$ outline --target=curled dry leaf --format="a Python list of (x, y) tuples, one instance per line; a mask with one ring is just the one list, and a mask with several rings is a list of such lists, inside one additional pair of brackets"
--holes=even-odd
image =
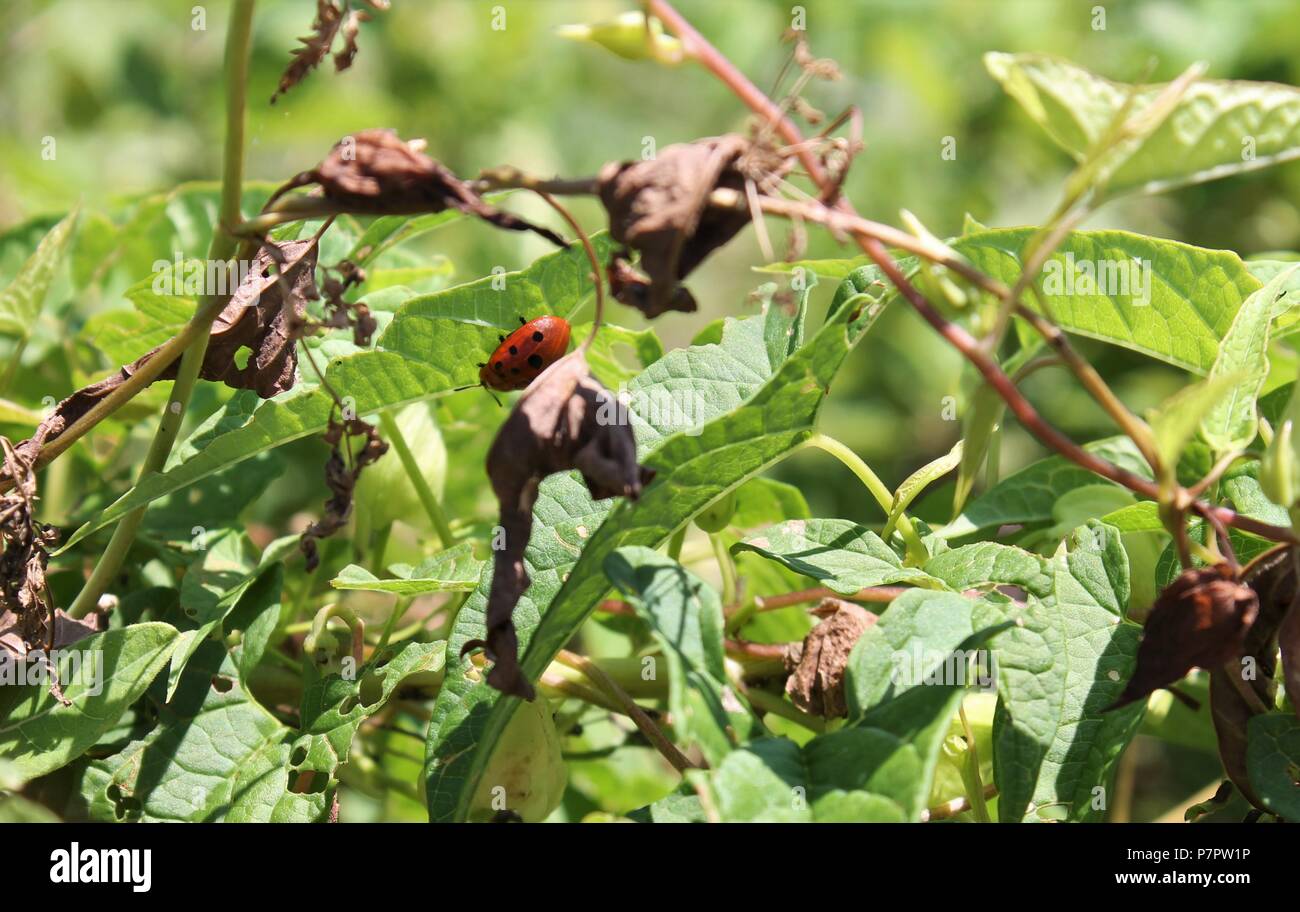
[(498, 209), (483, 201), (475, 191), (443, 165), (423, 153), (424, 140), (402, 141), (392, 129), (370, 129), (345, 137), (315, 169), (300, 173), (277, 191), (268, 202), (268, 207), (288, 190), (312, 184), (319, 186), (325, 198), (337, 204), (340, 211), (369, 214), (407, 214), (434, 213), (452, 209), (475, 216), (503, 229), (534, 232), (562, 247), (567, 245), (563, 238), (553, 232)]
[(1241, 655), (1246, 636), (1259, 610), (1259, 600), (1254, 590), (1238, 579), (1234, 570), (1225, 563), (1214, 566), (1184, 570), (1158, 597), (1147, 618), (1134, 672), (1120, 697), (1110, 708), (1117, 708), (1148, 696), (1155, 690), (1179, 681), (1193, 668), (1217, 669), (1226, 662)]
[[(32, 459), (21, 455), (6, 438), (0, 437), (0, 449), (6, 474), (14, 481), (14, 487), (0, 498), (0, 542), (4, 545), (0, 558), (0, 623), (14, 633), (24, 647), (40, 646), (47, 651), (53, 648), (56, 633), (53, 606), (50, 600), (45, 574), (48, 563), (48, 549), (57, 541), (57, 531), (35, 520), (34, 507), (37, 496), (37, 481)], [(41, 432), (38, 428), (36, 450), (41, 446)], [(12, 618), (11, 623), (3, 624), (5, 618)]]
[[(213, 322), (200, 376), (207, 380), (223, 382), (235, 389), (251, 389), (266, 399), (292, 388), (295, 382), (297, 359), (295, 328), (305, 319), (307, 300), (318, 297), (314, 276), (318, 249), (313, 240), (264, 245), (226, 305)], [(58, 403), (33, 435), (15, 448), (21, 460), (34, 461), (41, 449), (128, 380), (157, 354), (156, 348), (103, 379), (85, 387)], [(179, 365), (179, 357), (159, 375), (158, 380), (175, 379)], [(251, 352), (243, 368), (237, 364), (237, 355), (245, 348)]]
[(876, 622), (877, 616), (854, 603), (834, 598), (824, 598), (813, 611), (824, 619), (806, 635), (803, 642), (788, 644), (783, 662), (789, 674), (785, 688), (795, 706), (808, 713), (829, 718), (846, 717), (848, 710), (844, 689), (844, 673), (852, 649), (864, 632)]
[[(617, 242), (639, 252), (644, 277), (629, 265), (627, 251), (615, 254), (609, 265), (610, 286), (617, 299), (652, 318), (670, 310), (689, 312), (696, 310), (695, 300), (680, 282), (716, 249), (731, 240), (750, 220), (749, 212), (708, 207), (709, 193), (720, 188), (743, 191), (748, 176), (765, 185), (787, 169), (789, 161), (764, 155), (744, 137), (732, 134), (664, 147), (650, 160), (608, 163), (598, 175), (599, 195), (609, 215), (610, 234)], [(770, 160), (757, 166), (761, 156)]]
[[(269, 103), (274, 104), (280, 96), (299, 83), (313, 70), (322, 63), (333, 47), (337, 38), (341, 36), (342, 46), (334, 55), (335, 71), (347, 70), (352, 64), (358, 51), (357, 38), (361, 23), (370, 20), (370, 14), (364, 10), (350, 8), (350, 0), (317, 0), (315, 17), (309, 35), (299, 38), (301, 45), (292, 52), (291, 60), (283, 74)], [(388, 9), (388, 0), (366, 0), (368, 6), (380, 11)]]
[[(303, 531), (300, 541), (300, 550), (305, 554), (307, 572), (314, 571), (319, 564), (318, 540), (330, 536), (344, 526), (351, 515), (354, 489), (363, 469), (384, 455), (388, 449), (375, 428), (360, 418), (352, 418), (339, 422), (332, 418), (323, 438), (332, 448), (325, 469), (326, 485), (332, 496), (326, 501), (324, 515)], [(359, 449), (352, 448), (352, 438), (360, 438), (362, 442)]]
[(1294, 669), (1296, 655), (1284, 642), (1300, 588), (1296, 565), (1296, 548), (1289, 546), (1279, 546), (1260, 555), (1243, 570), (1242, 578), (1258, 595), (1259, 610), (1240, 651), (1240, 658), (1212, 669), (1210, 677), (1210, 705), (1221, 759), (1226, 773), (1242, 794), (1257, 807), (1262, 807), (1251, 786), (1246, 760), (1247, 748), (1247, 726), (1249, 719), (1274, 703), (1273, 685), (1278, 647), (1282, 644), (1284, 669)]
[(486, 680), (499, 690), (531, 701), (535, 692), (518, 665), (518, 643), (513, 621), (513, 609), (531, 581), (524, 566), (524, 555), (531, 533), (533, 513), (541, 481), (554, 473), (578, 469), (594, 499), (623, 496), (636, 500), (655, 472), (637, 463), (635, 439), (623, 404), (592, 377), (581, 348), (548, 367), (523, 394), (495, 438), (487, 456), (487, 472), (499, 504), (505, 546), (496, 552), (486, 615), (486, 640), (466, 643), (461, 653), (482, 646), (494, 663)]

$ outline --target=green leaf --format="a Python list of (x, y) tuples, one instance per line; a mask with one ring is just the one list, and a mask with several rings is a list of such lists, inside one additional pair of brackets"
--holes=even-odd
[[(1062, 456), (1053, 456), (1030, 465), (1006, 477), (971, 503), (953, 522), (936, 531), (942, 538), (953, 539), (1003, 525), (1043, 523), (1053, 520), (1053, 510), (1058, 500), (1070, 491), (1087, 486), (1104, 485), (1118, 489), (1116, 485), (1084, 469)], [(1115, 437), (1087, 444), (1085, 449), (1145, 478), (1150, 478), (1150, 470), (1128, 437)]]
[(750, 551), (777, 562), (795, 572), (812, 578), (841, 594), (851, 595), (864, 588), (889, 584), (905, 583), (932, 588), (944, 588), (943, 584), (916, 568), (904, 567), (901, 558), (875, 533), (848, 520), (836, 519), (790, 520), (760, 531), (732, 546), (732, 554)]
[(963, 442), (959, 440), (949, 453), (919, 468), (905, 479), (896, 490), (886, 523), (881, 535), (886, 539), (890, 537), (899, 519), (917, 496), (934, 481), (956, 468), (962, 462)]
[[(508, 331), (518, 328), (520, 316), (527, 320), (550, 313), (571, 319), (574, 313), (594, 292), (589, 261), (581, 244), (576, 242), (567, 248), (542, 256), (523, 270), (496, 274), (409, 300), (396, 314), (377, 344), (389, 350), (415, 351), (413, 344), (424, 335), (417, 329), (414, 338), (410, 335), (411, 324), (440, 319), (450, 319)], [(603, 263), (615, 246), (605, 231), (591, 237), (592, 245)]]
[[(65, 705), (54, 697), (45, 683), (10, 684), (0, 689), (0, 758), (11, 764), (21, 776), (30, 779), (55, 771), (80, 755), (112, 727), (163, 668), (177, 643), (177, 631), (165, 623), (145, 623), (97, 634), (74, 643), (68, 650), (85, 658), (77, 675), (63, 674), (63, 692), (70, 705)], [(10, 669), (30, 666), (8, 663)]]
[(1094, 522), (1082, 528), (1052, 561), (1054, 591), (1042, 599), (1031, 596), (1016, 618), (1017, 626), (993, 639), (1000, 700), (995, 726), (995, 775), (999, 793), (999, 815), (1004, 822), (1036, 819), (1045, 808), (1069, 821), (1100, 820), (1108, 806), (1115, 765), (1139, 725), (1145, 706), (1141, 703), (1103, 713), (1118, 698), (1135, 665), (1140, 628), (1123, 620), (1119, 612), (1127, 606), (1128, 564), (1115, 529)]
[[(1274, 83), (1216, 80), (1193, 81), (1164, 121), (1116, 167), (1105, 186), (1110, 196), (1133, 190), (1152, 193), (1266, 167), (1300, 157), (1300, 89)], [(1068, 61), (1043, 55), (990, 53), (985, 56), (986, 68), (1057, 143), (1080, 161), (1108, 129), (1129, 94), (1133, 94), (1132, 116), (1140, 116), (1164, 89), (1163, 85), (1133, 87), (1103, 79)]]
[(331, 586), (337, 589), (387, 592), (408, 596), (444, 591), (466, 592), (475, 590), (485, 563), (475, 557), (471, 543), (465, 542), (432, 556), (415, 567), (399, 565), (390, 568), (397, 578), (380, 579), (358, 565), (351, 564), (343, 568), (331, 582)]
[(339, 765), (347, 764), (355, 735), (366, 720), (382, 709), (402, 683), (418, 676), (435, 685), (444, 670), (447, 642), (439, 640), (431, 643), (406, 642), (381, 652), (349, 679), (333, 673), (310, 683), (303, 694), (301, 717), (302, 736), (294, 742), (290, 764), (296, 772), (311, 771), (334, 783)]
[(239, 681), (235, 662), (218, 642), (208, 640), (195, 653), (173, 698), (159, 708), (157, 725), (143, 737), (128, 744), (120, 753), (85, 764), (78, 786), (82, 814), (96, 820), (124, 820), (190, 822), (306, 822), (323, 820), (328, 806), (326, 791), (291, 792), (291, 746), (296, 734), (250, 698)]
[[(587, 351), (587, 359), (594, 376), (610, 390), (616, 392), (651, 364), (663, 357), (664, 351), (662, 343), (652, 328), (636, 330), (605, 323)], [(592, 323), (573, 326), (572, 337), (578, 344), (591, 333)], [(624, 351), (629, 351), (635, 356), (634, 363), (629, 364), (623, 356)]]
[(1269, 713), (1252, 717), (1247, 724), (1247, 748), (1246, 763), (1251, 785), (1266, 809), (1289, 821), (1300, 821), (1300, 723), (1294, 714)]
[(1214, 450), (1219, 454), (1248, 446), (1257, 434), (1257, 399), (1269, 372), (1267, 355), (1271, 328), (1275, 320), (1292, 302), (1287, 299), (1286, 284), (1300, 264), (1278, 274), (1243, 303), (1224, 338), (1218, 355), (1210, 373), (1211, 381), (1236, 377), (1228, 396), (1219, 398), (1200, 423), (1201, 434)]
[(1164, 465), (1175, 466), (1187, 445), (1210, 418), (1219, 404), (1225, 401), (1244, 380), (1245, 374), (1241, 372), (1224, 376), (1214, 376), (1184, 388), (1163, 402), (1157, 409), (1147, 416), (1155, 441), (1158, 454)]
[(922, 568), (928, 574), (941, 580), (952, 589), (959, 591), (991, 584), (1008, 584), (1022, 587), (1031, 594), (1042, 597), (1051, 592), (1053, 581), (1043, 557), (1020, 548), (993, 542), (977, 542), (948, 550), (929, 559)]
[(698, 745), (711, 767), (762, 728), (740, 702), (726, 677), (723, 643), (724, 618), (720, 598), (715, 591), (676, 562), (642, 546), (617, 549), (605, 559), (604, 566), (610, 582), (626, 597), (660, 644), (669, 665), (669, 706), (674, 725), (685, 742)]
[[(934, 683), (935, 670), (943, 670), (957, 648), (992, 618), (989, 608), (979, 601), (959, 594), (913, 590), (892, 601), (876, 622), (864, 632), (850, 654), (845, 671), (845, 690), (850, 720), (859, 720), (872, 709), (919, 685), (923, 688)], [(960, 667), (966, 669), (965, 659), (962, 655)]]
[[(555, 476), (543, 482), (524, 564), (533, 582), (514, 611), (522, 645), (524, 673), (535, 679), (595, 607), (609, 586), (602, 569), (605, 558), (620, 546), (658, 546), (714, 500), (775, 463), (810, 435), (827, 386), (876, 313), (865, 310), (852, 320), (848, 308), (843, 308), (774, 373), (769, 365), (762, 317), (728, 322), (720, 343), (670, 352), (630, 384), (630, 411), (642, 460), (657, 471), (657, 478), (636, 503), (594, 504), (573, 474)], [(478, 680), (478, 671), (464, 663), (450, 670), (431, 719), (426, 755), (428, 806), (432, 820), (463, 818), (487, 760), (515, 706)], [(486, 572), (480, 586), (462, 608), (448, 645), (453, 656), (467, 640), (481, 636), (490, 575)], [(657, 390), (708, 390), (691, 410), (695, 422), (683, 427), (646, 408)]]
[(49, 231), (6, 288), (0, 292), (0, 332), (12, 334), (22, 339), (26, 339), (41, 312), (47, 292), (64, 258), (77, 221), (78, 209), (74, 210)]

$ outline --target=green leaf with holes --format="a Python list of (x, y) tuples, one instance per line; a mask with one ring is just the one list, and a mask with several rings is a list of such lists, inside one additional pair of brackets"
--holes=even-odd
[[(54, 696), (44, 678), (25, 683), (9, 678), (0, 689), (0, 760), (7, 762), (22, 778), (31, 779), (53, 771), (72, 761), (108, 731), (162, 670), (178, 641), (177, 630), (164, 623), (143, 623), (94, 635), (68, 646), (69, 658), (59, 671), (66, 705)], [(7, 662), (0, 665), (0, 676), (16, 675), (20, 669), (29, 674), (41, 667), (28, 663)]]
[(290, 775), (290, 745), (296, 733), (251, 699), (241, 684), (235, 663), (218, 641), (205, 641), (194, 654), (172, 699), (159, 706), (157, 726), (113, 755), (80, 763), (74, 815), (102, 821), (189, 822), (322, 822), (329, 806), (329, 795)]

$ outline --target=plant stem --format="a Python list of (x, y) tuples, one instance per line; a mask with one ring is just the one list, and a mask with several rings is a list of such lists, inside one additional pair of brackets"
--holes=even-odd
[(686, 532), (686, 527), (684, 526), (673, 534), (669, 541), (667, 548), (667, 556), (672, 560), (680, 562), (682, 548), (685, 540)]
[(445, 514), (435, 495), (424, 477), (416, 460), (396, 421), (389, 412), (380, 412), (379, 423), (383, 434), (393, 446), (438, 536), (443, 548), (450, 548), (454, 543), (454, 537)]
[(967, 796), (977, 821), (981, 823), (991, 822), (984, 795), (984, 789), (979, 768), (980, 762), (975, 737), (966, 715), (963, 702), (958, 704), (959, 716), (967, 746), (965, 761), (961, 775), (967, 790)]
[[(834, 456), (850, 469), (865, 486), (888, 516), (893, 506), (893, 494), (890, 490), (861, 458), (843, 443), (824, 434), (816, 433), (803, 444), (820, 449)], [(908, 555), (913, 562), (924, 562), (928, 557), (928, 552), (906, 514), (902, 513), (899, 517), (896, 526), (906, 545)]]
[(724, 607), (731, 607), (735, 603), (737, 595), (736, 568), (719, 533), (709, 533), (709, 540), (720, 572), (722, 583), (722, 599)]
[[(225, 48), (226, 105), (226, 130), (219, 223), (214, 228), (208, 253), (209, 261), (225, 261), (235, 254), (239, 243), (227, 230), (241, 220), (241, 206), (246, 88), (254, 0), (235, 0)], [(184, 350), (169, 400), (139, 474), (140, 480), (162, 470), (183, 424), (185, 412), (202, 366), (210, 334), (211, 323), (230, 296), (204, 295), (192, 324), (193, 337)], [(81, 618), (92, 610), (119, 572), (148, 507), (140, 507), (121, 519), (97, 565), (69, 610), (71, 617)], [(160, 372), (170, 361), (159, 364)]]

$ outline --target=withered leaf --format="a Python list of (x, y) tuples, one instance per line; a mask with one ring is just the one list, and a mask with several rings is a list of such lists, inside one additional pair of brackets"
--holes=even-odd
[(343, 46), (334, 56), (334, 60), (336, 71), (342, 71), (348, 69), (352, 64), (358, 51), (357, 38), (361, 22), (367, 21), (371, 18), (369, 14), (362, 10), (353, 10), (347, 14), (339, 31), (343, 41)]
[(823, 599), (814, 612), (824, 619), (806, 635), (802, 642), (789, 644), (783, 661), (789, 674), (785, 688), (795, 706), (811, 714), (828, 718), (846, 717), (848, 710), (844, 689), (844, 675), (850, 653), (862, 634), (876, 622), (877, 616), (854, 603), (830, 597)]
[[(294, 386), (297, 366), (296, 329), (306, 316), (306, 301), (318, 297), (315, 280), (318, 245), (310, 239), (262, 246), (224, 309), (214, 319), (200, 374), (203, 379), (223, 382), (235, 389), (250, 389), (267, 399)], [(156, 348), (101, 380), (80, 389), (58, 403), (32, 436), (15, 447), (20, 459), (34, 461), (45, 443), (53, 440), (154, 358)], [(175, 379), (179, 366), (179, 357), (158, 375), (159, 380)], [(244, 367), (238, 366), (237, 355), (246, 347), (251, 352)]]
[(486, 640), (467, 643), (461, 653), (482, 646), (494, 663), (486, 679), (501, 692), (531, 700), (536, 694), (518, 666), (518, 641), (513, 622), (513, 609), (531, 581), (524, 566), (524, 553), (531, 535), (532, 517), (540, 483), (551, 474), (577, 469), (595, 500), (622, 495), (636, 500), (655, 472), (637, 463), (635, 439), (623, 405), (592, 377), (581, 348), (560, 359), (544, 371), (522, 395), (495, 438), (487, 456), (487, 472), (499, 505), (505, 547), (495, 553), (492, 581), (486, 612)]
[[(331, 445), (331, 452), (325, 467), (326, 486), (332, 494), (325, 504), (324, 514), (303, 532), (300, 539), (300, 549), (305, 556), (307, 572), (314, 571), (319, 564), (318, 540), (332, 535), (346, 524), (351, 514), (355, 487), (363, 469), (385, 454), (389, 448), (381, 439), (375, 427), (359, 418), (352, 418), (339, 422), (332, 418), (323, 438)], [(361, 438), (362, 444), (359, 449), (352, 448), (352, 438)]]
[(1295, 548), (1281, 545), (1257, 557), (1243, 571), (1243, 580), (1255, 590), (1259, 600), (1259, 611), (1245, 639), (1240, 659), (1211, 670), (1210, 679), (1211, 715), (1225, 772), (1243, 795), (1259, 808), (1260, 803), (1252, 788), (1246, 762), (1248, 721), (1264, 708), (1273, 705), (1272, 683), (1276, 669), (1275, 657), (1284, 619), (1291, 613), (1297, 592)]
[[(280, 96), (299, 83), (322, 62), (329, 52), (344, 20), (344, 8), (337, 6), (333, 0), (317, 0), (315, 17), (312, 23), (310, 35), (299, 38), (301, 46), (293, 50), (290, 63), (282, 75), (275, 92), (269, 102), (273, 105)], [(355, 31), (349, 40), (353, 48), (351, 53), (355, 55)], [(346, 65), (335, 65), (341, 70), (351, 63), (350, 56)]]
[(748, 139), (731, 134), (664, 147), (653, 159), (605, 164), (598, 176), (599, 195), (608, 213), (611, 237), (640, 254), (643, 278), (619, 254), (610, 264), (611, 286), (616, 298), (652, 318), (669, 310), (695, 311), (694, 298), (679, 283), (710, 254), (733, 238), (751, 220), (748, 211), (709, 208), (708, 197), (717, 188), (744, 190), (746, 177), (739, 161), (753, 148)]
[(394, 131), (386, 129), (368, 129), (344, 138), (315, 169), (300, 173), (275, 193), (268, 202), (268, 206), (288, 190), (311, 184), (318, 185), (326, 198), (337, 203), (342, 211), (371, 214), (408, 214), (433, 213), (453, 209), (475, 216), (503, 229), (534, 232), (561, 247), (568, 246), (563, 238), (548, 229), (537, 226), (488, 204), (468, 185), (440, 163), (423, 153), (423, 140), (404, 142)]
[(1241, 654), (1247, 633), (1259, 610), (1259, 600), (1254, 590), (1239, 580), (1231, 567), (1225, 563), (1212, 566), (1185, 570), (1158, 597), (1147, 618), (1134, 672), (1118, 700), (1109, 708), (1114, 709), (1149, 696), (1153, 691), (1181, 680), (1193, 667), (1216, 669)]
[[(47, 651), (53, 648), (56, 638), (55, 612), (46, 583), (49, 547), (57, 540), (57, 530), (36, 521), (34, 505), (37, 499), (37, 480), (33, 461), (19, 454), (6, 437), (0, 437), (0, 453), (5, 473), (14, 483), (14, 487), (0, 498), (0, 544), (4, 545), (0, 558), (0, 619), (12, 619), (2, 627), (10, 629), (23, 649), (39, 646)], [(35, 445), (39, 451), (43, 433), (38, 429)]]

